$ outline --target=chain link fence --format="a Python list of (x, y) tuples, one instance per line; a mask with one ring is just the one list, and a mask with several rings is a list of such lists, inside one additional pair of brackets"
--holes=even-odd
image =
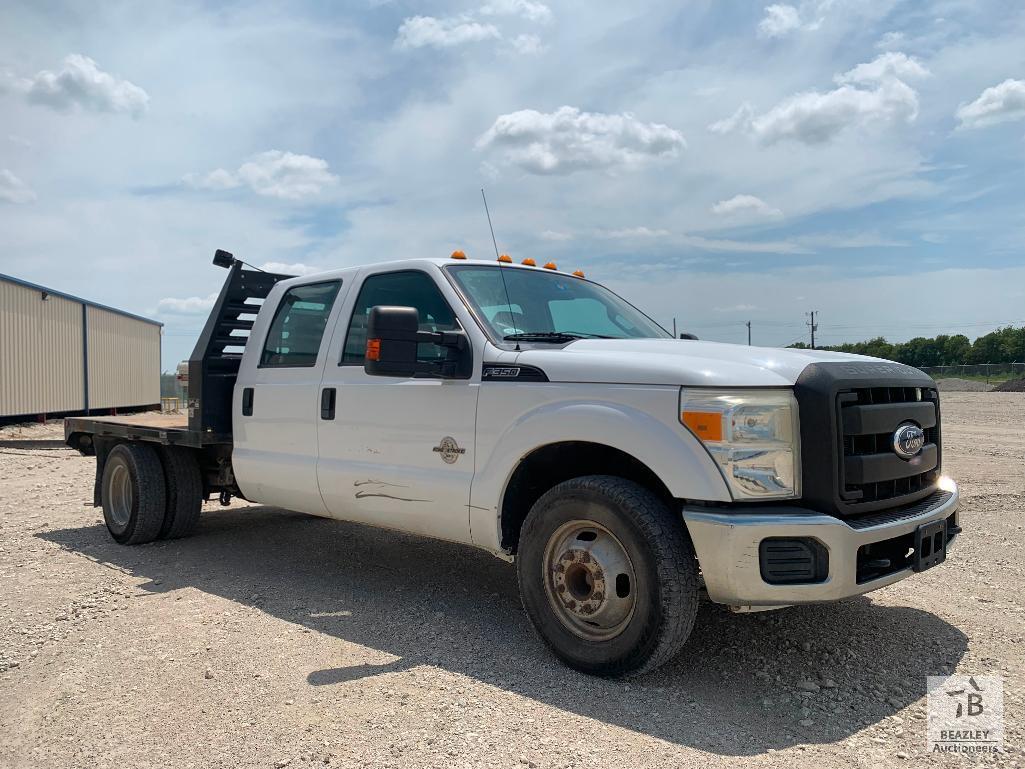
[(974, 379), (983, 380), (987, 382), (1021, 378), (1025, 378), (1025, 362), (1015, 362), (1011, 363), (981, 364), (973, 364), (927, 367), (918, 367), (923, 371), (935, 379), (951, 378)]

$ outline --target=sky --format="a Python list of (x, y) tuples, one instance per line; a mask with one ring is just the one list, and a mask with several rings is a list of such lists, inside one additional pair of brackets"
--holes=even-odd
[(892, 341), (944, 333), (978, 335), (1025, 319), (1025, 3), (1006, 2), (813, 0), (793, 3), (737, 2), (610, 3), (473, 0), (469, 2), (107, 3), (8, 2), (0, 6), (0, 272), (163, 321), (163, 366), (168, 370), (188, 355), (225, 274), (209, 261), (220, 247), (255, 265), (297, 274), (401, 258), (446, 255), (458, 247), (474, 258), (495, 258), (479, 190), (486, 187), (500, 249), (518, 259), (551, 260), (610, 286), (663, 324), (710, 340), (746, 342), (749, 320), (754, 343), (777, 346), (808, 339), (805, 312), (818, 310), (818, 343), (831, 344), (884, 335)]

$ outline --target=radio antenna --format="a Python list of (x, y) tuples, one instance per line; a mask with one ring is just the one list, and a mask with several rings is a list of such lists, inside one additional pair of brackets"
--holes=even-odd
[[(507, 299), (507, 304), (510, 317), (513, 316), (512, 304), (505, 275), (504, 264), (501, 260), (487, 201), (484, 188), (481, 188), (482, 197), (497, 259), (499, 260), (499, 269), (505, 294)], [(521, 351), (518, 340), (515, 345), (515, 351)], [(516, 332), (523, 331), (513, 326)]]
[(491, 234), (496, 255), (496, 258), (499, 258), (499, 250), (497, 246), (497, 242), (495, 235), (484, 188), (481, 188), (482, 197)]

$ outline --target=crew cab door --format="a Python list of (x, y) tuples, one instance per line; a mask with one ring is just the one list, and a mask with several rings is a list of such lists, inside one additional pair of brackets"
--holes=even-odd
[[(325, 410), (320, 416), (318, 477), (322, 495), (331, 516), (457, 541), (470, 542), (468, 507), (474, 464), (474, 434), (481, 361), (475, 360), (471, 379), (370, 376), (363, 369), (369, 308), (382, 304), (417, 308), (421, 330), (447, 330), (474, 325), (457, 296), (442, 276), (415, 269), (395, 271), (369, 271), (362, 274), (362, 281), (349, 292), (351, 299), (339, 320), (332, 351), (333, 359), (325, 369), (320, 389), (325, 404), (334, 403), (333, 411)], [(423, 358), (445, 355), (443, 349), (421, 344), (417, 353)]]
[(232, 465), (238, 483), (247, 499), (324, 516), (327, 512), (318, 488), (316, 467), (319, 412), (319, 387), (330, 345), (330, 333), (343, 295), (342, 278), (290, 285), (282, 291), (276, 288), (266, 301), (275, 302), (272, 314), (259, 318), (253, 329), (240, 369), (234, 395)]

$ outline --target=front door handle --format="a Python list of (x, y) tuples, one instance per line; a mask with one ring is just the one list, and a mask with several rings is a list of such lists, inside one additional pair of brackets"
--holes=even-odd
[(242, 416), (252, 416), (253, 412), (254, 394), (254, 388), (248, 387), (243, 389), (242, 398)]
[(336, 396), (336, 388), (332, 387), (322, 389), (321, 398), (321, 418), (324, 420), (332, 420), (335, 418)]

